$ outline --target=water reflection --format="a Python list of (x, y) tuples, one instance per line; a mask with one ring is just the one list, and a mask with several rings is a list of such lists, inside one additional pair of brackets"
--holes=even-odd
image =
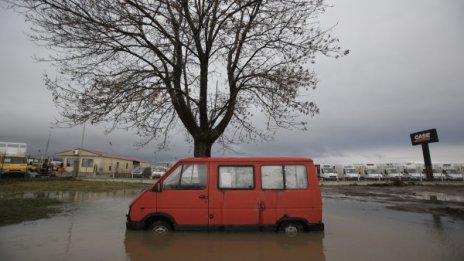
[(97, 200), (106, 198), (117, 197), (134, 197), (141, 191), (132, 189), (126, 190), (120, 190), (108, 192), (97, 192), (75, 191), (56, 191), (40, 192), (36, 192), (10, 193), (0, 193), (0, 198), (15, 198), (28, 199), (39, 198), (54, 199), (69, 203), (85, 201), (92, 200)]
[(325, 260), (323, 249), (323, 232), (306, 233), (291, 237), (283, 234), (269, 233), (173, 233), (162, 236), (152, 234), (152, 233), (140, 231), (126, 231), (124, 243), (128, 259), (132, 261), (143, 260), (244, 260)]
[(415, 198), (423, 200), (430, 200), (433, 198), (436, 200), (440, 201), (451, 202), (464, 202), (464, 195), (460, 194), (449, 193), (439, 192), (415, 192)]

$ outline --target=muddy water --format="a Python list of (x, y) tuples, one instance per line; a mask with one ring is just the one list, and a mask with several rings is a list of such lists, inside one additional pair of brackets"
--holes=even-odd
[(100, 194), (80, 193), (64, 197), (68, 203), (63, 214), (47, 219), (0, 227), (0, 260), (242, 260), (428, 260), (464, 260), (464, 221), (445, 218), (428, 214), (411, 213), (387, 209), (383, 203), (362, 202), (348, 199), (332, 198), (324, 198), (324, 219), (327, 230), (323, 233), (308, 233), (293, 237), (272, 233), (175, 233), (160, 238), (149, 233), (137, 231), (125, 231), (125, 216), (129, 202), (136, 194), (128, 191), (116, 193)]

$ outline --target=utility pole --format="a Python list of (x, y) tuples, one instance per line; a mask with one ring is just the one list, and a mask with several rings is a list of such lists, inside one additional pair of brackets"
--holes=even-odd
[(84, 121), (82, 135), (81, 140), (80, 147), (78, 151), (78, 160), (77, 171), (76, 176), (79, 176), (81, 169), (81, 151), (83, 147), (84, 144), (85, 130), (86, 125)]
[(50, 126), (49, 135), (48, 137), (46, 146), (44, 155), (46, 159), (48, 158), (47, 153), (48, 155), (48, 150), (50, 142), (52, 132), (53, 128), (54, 127)]

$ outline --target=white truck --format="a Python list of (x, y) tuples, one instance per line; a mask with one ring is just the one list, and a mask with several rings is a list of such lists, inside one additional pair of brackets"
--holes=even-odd
[(420, 169), (417, 164), (413, 163), (407, 163), (403, 165), (403, 173), (404, 177), (413, 180), (419, 180), (421, 181), (426, 179), (426, 175)]
[(364, 179), (371, 180), (379, 180), (383, 179), (383, 176), (380, 171), (378, 166), (376, 164), (368, 163), (370, 164), (366, 164), (364, 170)]
[[(439, 180), (443, 181), (445, 178), (445, 176), (440, 169), (440, 166), (436, 165), (433, 165), (432, 168), (433, 179), (435, 180)], [(425, 170), (424, 171), (425, 173)]]
[(384, 177), (388, 179), (400, 179), (400, 180), (404, 177), (398, 167), (391, 163), (387, 163), (384, 169)]
[(355, 166), (351, 165), (345, 165), (343, 168), (343, 173), (342, 175), (343, 179), (348, 180), (346, 179), (355, 180), (360, 180), (360, 175), (357, 170)]
[(331, 164), (321, 164), (320, 167), (320, 178), (323, 180), (338, 180), (338, 175), (335, 169), (335, 166)]
[(442, 167), (442, 174), (444, 174), (448, 180), (463, 180), (464, 176), (464, 175), (457, 170), (452, 164), (443, 164)]

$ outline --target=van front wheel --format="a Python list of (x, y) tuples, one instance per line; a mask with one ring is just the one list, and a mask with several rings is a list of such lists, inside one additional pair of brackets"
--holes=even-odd
[(157, 234), (165, 234), (172, 230), (170, 226), (167, 222), (159, 220), (160, 221), (156, 221), (151, 224), (150, 229), (153, 232)]
[(283, 222), (279, 227), (279, 231), (291, 236), (297, 235), (299, 233), (303, 231), (303, 227), (300, 223), (296, 222)]

